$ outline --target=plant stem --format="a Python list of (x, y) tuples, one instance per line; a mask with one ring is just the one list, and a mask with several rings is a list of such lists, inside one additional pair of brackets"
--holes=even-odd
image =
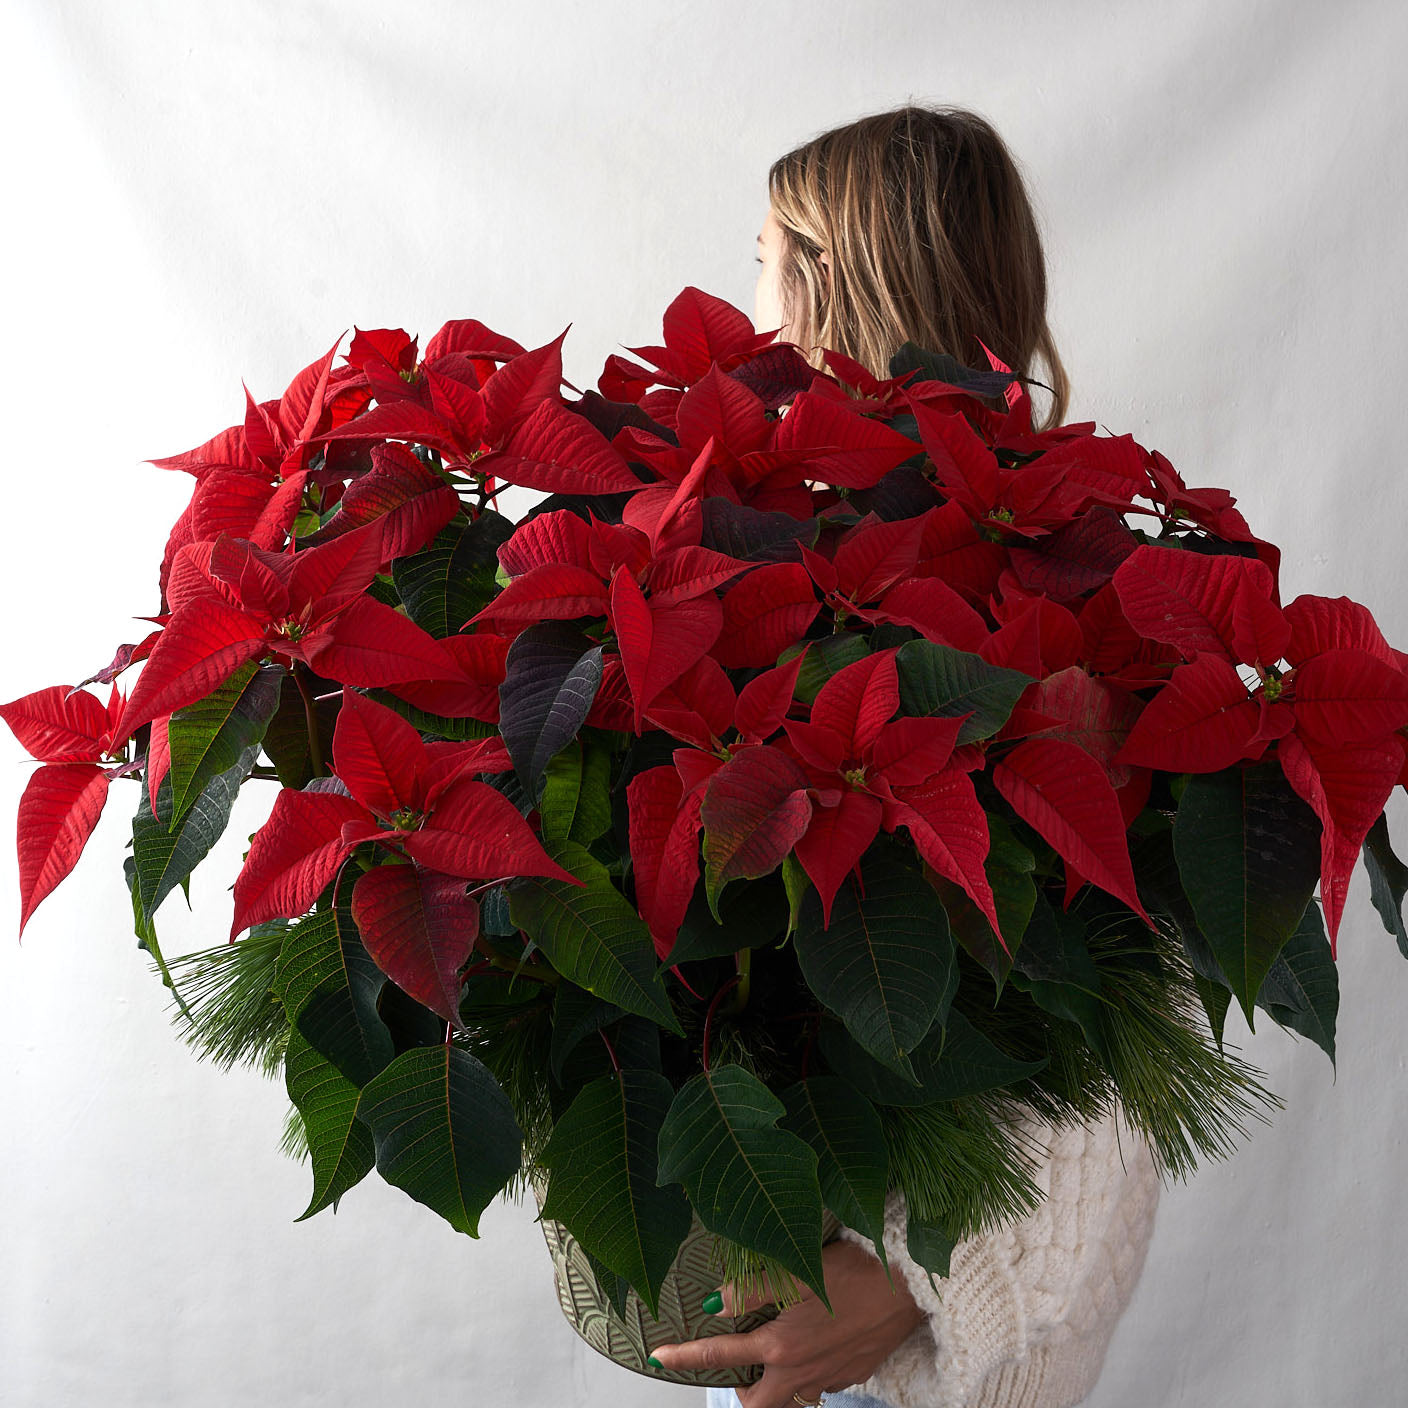
[(294, 661), (293, 676), (303, 701), (309, 745), (310, 766), (315, 777), (325, 775), (317, 723), (316, 704), (308, 678), (309, 672), (307, 666), (301, 661)]
[(728, 1006), (727, 1010), (730, 1015), (741, 1012), (747, 1005), (749, 999), (751, 982), (751, 949), (743, 949), (736, 953), (737, 985), (736, 990)]
[(740, 976), (736, 974), (724, 983), (715, 994), (706, 1013), (703, 1034), (701, 1057), (702, 1068), (706, 1073), (709, 1069), (709, 1051), (714, 1015), (720, 1001), (740, 980)]

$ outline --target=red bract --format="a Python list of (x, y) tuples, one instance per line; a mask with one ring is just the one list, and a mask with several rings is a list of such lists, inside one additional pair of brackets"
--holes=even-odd
[[(373, 842), (440, 875), (482, 879), (536, 874), (581, 884), (547, 855), (525, 820), (502, 793), (477, 779), (476, 773), (506, 771), (511, 764), (501, 738), (458, 744), (426, 744), (411, 725), (388, 708), (347, 690), (333, 737), (333, 772), (345, 791), (281, 791), (268, 821), (255, 836), (236, 885), (232, 935), (266, 919), (303, 915), (332, 881), (349, 853), (363, 842)], [(384, 890), (377, 902), (366, 901), (367, 912), (383, 916), (388, 929), (406, 924)], [(383, 940), (389, 950), (402, 949), (406, 940), (387, 934), (368, 940), (371, 949)], [(429, 939), (421, 957), (431, 964), (439, 946)], [(431, 986), (442, 979), (421, 969), (420, 976)]]
[(381, 523), (372, 523), (320, 546), (298, 552), (270, 553), (229, 537), (183, 549), (173, 569), (170, 591), (174, 611), (130, 697), (121, 725), (128, 734), (160, 715), (171, 713), (208, 695), (246, 662), (269, 654), (304, 662), (318, 673), (362, 687), (459, 674), (436, 641), (401, 614), (364, 594), (382, 560)]
[(114, 685), (106, 706), (89, 694), (54, 685), (0, 706), (0, 715), (30, 755), (44, 764), (32, 776), (20, 800), (17, 827), (21, 911), (20, 934), (39, 903), (72, 871), (101, 815), (113, 770), (99, 764), (117, 759), (123, 735), (116, 729), (124, 704)]

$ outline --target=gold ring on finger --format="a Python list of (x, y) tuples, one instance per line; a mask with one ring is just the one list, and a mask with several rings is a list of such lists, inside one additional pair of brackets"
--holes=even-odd
[(819, 1394), (816, 1399), (803, 1398), (798, 1392), (794, 1391), (792, 1395), (793, 1400), (804, 1408), (820, 1408), (824, 1401), (824, 1394)]

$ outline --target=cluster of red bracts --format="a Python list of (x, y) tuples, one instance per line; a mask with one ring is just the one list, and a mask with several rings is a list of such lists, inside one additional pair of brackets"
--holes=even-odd
[[(171, 533), (161, 570), (160, 628), (95, 679), (147, 658), (128, 700), (48, 688), (0, 708), (18, 738), (42, 764), (20, 806), (21, 925), (75, 863), (101, 811), (110, 776), (142, 766), (153, 809), (167, 764), (167, 722), (255, 660), (302, 668), (343, 686), (328, 779), (279, 795), (235, 885), (234, 929), (306, 912), (358, 847), (371, 841), (382, 859), (354, 879), (352, 907), (372, 957), (429, 1008), (448, 1014), (477, 927), (464, 882), (531, 874), (573, 880), (545, 851), (528, 818), (482, 779), (513, 767), (501, 739), (429, 744), (397, 713), (357, 692), (375, 687), (432, 714), (497, 723), (508, 652), (520, 631), (546, 620), (576, 621), (605, 651), (586, 724), (632, 734), (658, 729), (678, 741), (671, 762), (635, 774), (627, 791), (635, 902), (666, 959), (703, 868), (711, 905), (729, 878), (767, 874), (792, 854), (830, 909), (838, 888), (880, 831), (906, 826), (926, 864), (965, 891), (997, 930), (985, 867), (990, 831), (972, 779), (979, 771), (1064, 860), (1069, 894), (1093, 882), (1142, 915), (1125, 832), (1149, 799), (1152, 772), (1209, 772), (1272, 755), (1322, 823), (1322, 897), (1333, 944), (1355, 855), (1405, 768), (1408, 658), (1388, 646), (1365, 609), (1343, 598), (1277, 599), (1277, 549), (1253, 536), (1223, 489), (1189, 489), (1164, 457), (1086, 424), (1034, 432), (1027, 397), (1011, 384), (1002, 410), (946, 382), (878, 378), (833, 352), (822, 375), (726, 304), (690, 288), (666, 312), (664, 347), (632, 349), (653, 368), (614, 355), (588, 398), (562, 400), (561, 337), (531, 352), (471, 320), (447, 324), (423, 350), (400, 331), (358, 332), (340, 368), (334, 350), (200, 449), (156, 463), (194, 475), (193, 499)], [(558, 509), (526, 519), (498, 551), (504, 587), (454, 633), (438, 639), (371, 593), (375, 580), (469, 509), (456, 486), (473, 484), (481, 506), (505, 483), (558, 494), (618, 496), (620, 522)], [(1000, 731), (960, 744), (963, 718), (903, 716), (893, 649), (877, 649), (834, 673), (807, 707), (793, 695), (806, 650), (826, 633), (894, 624), (1032, 679)], [(923, 507), (904, 517), (851, 507), (909, 461)], [(1124, 516), (1188, 532), (1187, 547), (1146, 544)], [(431, 964), (396, 954), (410, 932), (439, 935)], [(150, 738), (142, 759), (123, 752), (143, 727)]]

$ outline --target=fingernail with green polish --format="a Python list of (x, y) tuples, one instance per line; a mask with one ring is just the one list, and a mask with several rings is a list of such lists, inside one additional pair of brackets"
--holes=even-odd
[(664, 1370), (665, 1366), (653, 1355), (647, 1357), (647, 1364), (653, 1368), (659, 1370)]
[(724, 1307), (721, 1293), (717, 1290), (710, 1293), (702, 1301), (702, 1309), (704, 1313), (712, 1315), (720, 1313)]

